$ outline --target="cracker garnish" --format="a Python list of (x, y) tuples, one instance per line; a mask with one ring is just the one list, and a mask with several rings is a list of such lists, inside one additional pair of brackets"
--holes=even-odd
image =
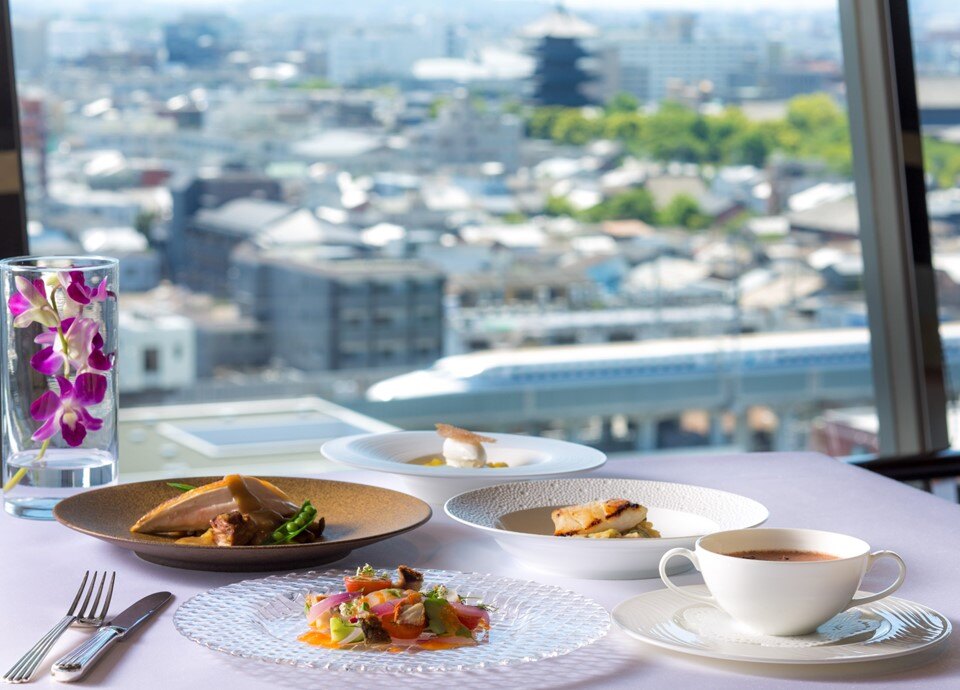
[(440, 436), (461, 442), (470, 443), (495, 443), (496, 439), (477, 434), (467, 430), (443, 423), (435, 423), (437, 432)]

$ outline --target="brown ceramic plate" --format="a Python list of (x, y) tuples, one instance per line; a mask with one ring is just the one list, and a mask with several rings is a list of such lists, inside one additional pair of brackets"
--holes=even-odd
[(56, 519), (69, 528), (133, 551), (143, 560), (177, 568), (217, 571), (260, 571), (293, 569), (329, 563), (343, 558), (354, 549), (407, 532), (427, 522), (431, 516), (431, 509), (424, 501), (396, 491), (360, 484), (318, 479), (282, 477), (262, 477), (282, 489), (297, 503), (309, 499), (326, 522), (322, 539), (315, 543), (285, 545), (224, 547), (178, 544), (171, 538), (131, 533), (129, 529), (138, 518), (163, 501), (179, 493), (166, 482), (181, 482), (197, 486), (223, 478), (215, 477), (189, 477), (123, 484), (84, 492), (63, 500), (53, 509)]

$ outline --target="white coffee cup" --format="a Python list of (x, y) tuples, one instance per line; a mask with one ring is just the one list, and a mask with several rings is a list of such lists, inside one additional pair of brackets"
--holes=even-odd
[[(746, 628), (764, 634), (783, 636), (807, 634), (842, 611), (884, 598), (897, 590), (905, 579), (906, 567), (901, 557), (892, 551), (872, 551), (867, 543), (855, 537), (830, 532), (805, 529), (742, 529), (711, 534), (697, 539), (694, 552), (684, 548), (674, 548), (664, 554), (659, 565), (660, 577), (668, 588), (688, 598), (713, 605), (721, 609)], [(856, 599), (855, 595), (865, 574), (877, 560), (885, 557), (895, 560), (899, 566), (899, 573), (894, 583), (879, 593)], [(668, 562), (676, 556), (686, 557), (702, 574), (710, 595), (695, 594), (670, 582), (666, 570)], [(727, 554), (755, 550), (813, 551), (834, 556), (831, 560), (801, 561), (773, 561), (745, 559)]]

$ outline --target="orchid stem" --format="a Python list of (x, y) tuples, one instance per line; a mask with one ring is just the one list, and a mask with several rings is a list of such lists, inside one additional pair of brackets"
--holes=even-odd
[(30, 463), (19, 468), (3, 486), (2, 490), (5, 494), (16, 487), (25, 475), (29, 467), (43, 458), (50, 444), (50, 439), (45, 439), (42, 444), (37, 455), (30, 461)]
[[(57, 288), (54, 286), (49, 298), (49, 302), (58, 320), (57, 327), (57, 333), (61, 343), (65, 357), (69, 354), (69, 347), (62, 328), (60, 316), (55, 295)], [(69, 364), (65, 361), (64, 370), (64, 375), (69, 376)]]

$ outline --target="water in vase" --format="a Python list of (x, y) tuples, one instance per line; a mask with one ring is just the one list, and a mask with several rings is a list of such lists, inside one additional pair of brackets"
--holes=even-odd
[[(21, 517), (40, 519), (53, 519), (52, 510), (59, 501), (83, 490), (117, 483), (117, 459), (109, 452), (94, 448), (50, 448), (40, 460), (35, 460), (39, 450), (29, 450), (11, 455), (5, 464), (4, 485), (13, 484), (4, 491), (4, 507), (7, 513)], [(14, 485), (11, 480), (20, 474), (21, 469), (25, 470)]]

